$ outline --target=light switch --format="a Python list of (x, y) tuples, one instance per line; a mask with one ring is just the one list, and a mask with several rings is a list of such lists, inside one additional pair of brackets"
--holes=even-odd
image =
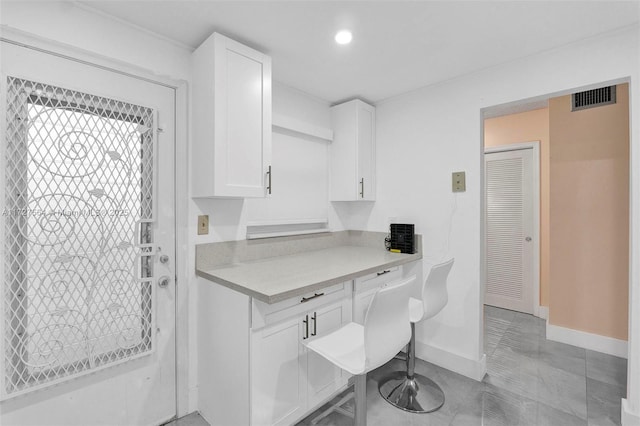
[(209, 216), (207, 215), (199, 215), (198, 218), (198, 224), (197, 228), (198, 228), (197, 234), (200, 235), (205, 235), (209, 233)]
[(452, 192), (465, 192), (466, 188), (465, 173), (464, 171), (460, 172), (453, 172), (452, 175)]

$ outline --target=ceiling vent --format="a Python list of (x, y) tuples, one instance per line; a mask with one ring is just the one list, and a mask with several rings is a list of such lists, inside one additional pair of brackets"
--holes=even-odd
[(577, 111), (616, 103), (616, 85), (610, 86), (576, 93), (572, 94), (572, 111)]

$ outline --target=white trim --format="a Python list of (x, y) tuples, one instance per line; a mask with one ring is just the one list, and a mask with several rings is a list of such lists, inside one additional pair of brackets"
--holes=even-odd
[[(540, 311), (540, 164), (540, 141), (530, 141), (525, 142), (486, 148), (484, 150), (484, 154), (513, 151), (519, 150), (532, 149), (533, 157), (533, 237), (533, 293), (533, 302), (532, 311), (534, 316), (538, 317), (542, 317)], [(484, 206), (481, 215), (483, 223), (486, 219), (485, 209)], [(482, 198), (486, 198), (486, 189), (483, 184), (482, 191)], [(486, 234), (484, 234), (483, 247), (486, 240)]]
[(189, 272), (188, 223), (189, 195), (189, 183), (188, 168), (189, 151), (188, 106), (189, 100), (187, 82), (181, 82), (176, 89), (175, 124), (174, 172), (175, 208), (175, 266), (176, 322), (175, 326), (176, 360), (176, 414), (178, 418), (188, 414), (193, 411), (191, 406), (197, 401), (197, 394), (194, 398), (191, 394), (189, 384), (189, 369), (198, 368), (190, 363), (189, 344)]
[(599, 352), (627, 359), (628, 353), (628, 345), (627, 341), (617, 339), (609, 337), (586, 332), (553, 325), (547, 321), (546, 330), (546, 336), (547, 340), (555, 341)]
[(545, 306), (539, 306), (538, 309), (538, 315), (535, 315), (538, 317), (543, 319), (548, 320), (549, 314), (549, 307)]
[(154, 74), (153, 71), (121, 60), (112, 58), (74, 46), (10, 27), (4, 25), (0, 25), (0, 41), (9, 43), (45, 53), (50, 54), (84, 64), (121, 74), (156, 84), (162, 85), (176, 90), (184, 80), (170, 78)]
[(320, 126), (315, 125), (283, 114), (273, 113), (272, 116), (272, 129), (277, 132), (282, 133), (282, 130), (298, 133), (331, 142), (333, 139), (333, 130)]
[(640, 425), (640, 413), (633, 413), (630, 408), (628, 400), (623, 398), (621, 401), (621, 426), (636, 426)]
[(432, 346), (420, 342), (416, 342), (416, 357), (446, 369), (470, 378), (477, 381), (482, 381), (486, 373), (486, 356), (484, 353), (479, 360), (473, 360), (457, 354)]

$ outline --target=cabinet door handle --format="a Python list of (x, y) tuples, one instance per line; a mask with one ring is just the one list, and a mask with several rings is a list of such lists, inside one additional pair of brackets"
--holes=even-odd
[(305, 320), (303, 320), (303, 322), (305, 325), (305, 333), (303, 337), (303, 340), (307, 339), (309, 336), (309, 319), (308, 315), (305, 315)]
[(311, 336), (316, 336), (317, 332), (317, 314), (315, 311), (312, 318), (313, 322), (313, 331), (311, 334)]
[(360, 193), (361, 198), (364, 198), (364, 178), (361, 178), (360, 183), (361, 188)]
[(324, 295), (324, 293), (314, 293), (314, 295), (310, 297), (304, 297), (301, 299), (301, 303), (304, 303), (309, 301), (318, 297), (320, 297)]
[(380, 276), (388, 273), (392, 271), (389, 270), (383, 270), (385, 271), (379, 272), (378, 271), (377, 276)]
[(268, 181), (267, 190), (268, 194), (272, 194), (272, 166), (270, 165), (269, 164), (267, 173), (268, 177)]

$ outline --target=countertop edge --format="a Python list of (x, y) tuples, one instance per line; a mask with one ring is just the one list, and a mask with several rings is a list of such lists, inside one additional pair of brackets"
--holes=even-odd
[(322, 281), (270, 296), (216, 276), (208, 272), (196, 268), (196, 275), (200, 277), (244, 294), (266, 303), (271, 304), (302, 295), (324, 288), (360, 277), (380, 270), (386, 268), (403, 265), (407, 263), (422, 259), (422, 253), (415, 253), (399, 259), (382, 263), (373, 267), (363, 269)]

